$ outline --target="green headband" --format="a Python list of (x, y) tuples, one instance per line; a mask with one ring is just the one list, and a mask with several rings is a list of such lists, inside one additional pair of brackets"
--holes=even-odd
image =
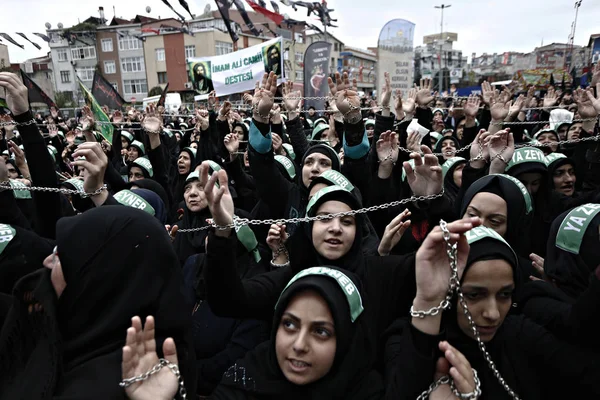
[(288, 175), (292, 180), (294, 179), (296, 175), (296, 171), (294, 166), (291, 160), (290, 160), (286, 157), (281, 155), (277, 155), (273, 157), (275, 158), (275, 160), (281, 164), (285, 169)]
[(144, 169), (148, 173), (149, 177), (153, 178), (153, 168), (151, 162), (147, 159), (143, 157), (139, 157), (132, 163)]
[(324, 172), (318, 178), (323, 178), (330, 182), (332, 185), (336, 185), (350, 192), (354, 190), (354, 187), (348, 179), (341, 173), (332, 169)]
[[(247, 225), (242, 225), (234, 224), (237, 238), (244, 247), (248, 252), (252, 253), (254, 260), (258, 263), (262, 260), (258, 249), (258, 242), (254, 233), (251, 228)], [(236, 217), (233, 221), (235, 222)]]
[(16, 234), (16, 230), (9, 225), (5, 224), (0, 224), (0, 254), (2, 253), (11, 241), (12, 241)]
[(462, 157), (453, 157), (449, 159), (442, 165), (443, 179), (445, 179), (446, 175), (451, 168), (456, 164), (459, 162), (466, 162), (466, 159)]
[(561, 153), (551, 153), (545, 157), (545, 162), (547, 167), (550, 167), (551, 164), (556, 161), (560, 159), (565, 159), (568, 157), (567, 156)]
[(579, 254), (581, 245), (586, 231), (591, 222), (600, 211), (600, 204), (588, 203), (574, 209), (565, 217), (560, 226), (557, 235), (555, 243), (556, 247), (574, 254)]
[(333, 279), (338, 283), (344, 294), (349, 305), (351, 320), (354, 323), (364, 310), (362, 302), (362, 298), (358, 289), (349, 277), (340, 271), (327, 267), (324, 266), (320, 267), (314, 267), (306, 269), (298, 273), (291, 279), (283, 290), (275, 306), (275, 310), (286, 290), (295, 282), (300, 279), (307, 276), (325, 276)]
[(134, 137), (130, 132), (126, 131), (121, 131), (121, 135), (125, 137), (130, 143), (133, 142), (134, 138)]
[(122, 190), (114, 195), (114, 197), (117, 201), (123, 205), (142, 210), (153, 216), (155, 215), (155, 211), (153, 207), (144, 199), (140, 196), (134, 193), (129, 190)]
[(26, 190), (27, 186), (27, 185), (22, 182), (17, 180), (9, 179), (9, 181), (10, 185), (13, 190), (13, 194), (16, 199), (31, 199), (32, 197), (30, 191)]
[(491, 229), (484, 226), (480, 226), (472, 229), (466, 232), (465, 235), (469, 244), (472, 244), (476, 242), (485, 238), (488, 238), (500, 241), (510, 248), (514, 255), (517, 260), (517, 256), (512, 248), (505, 239), (501, 236), (495, 231)]
[(523, 195), (526, 207), (526, 214), (529, 215), (533, 210), (533, 205), (531, 197), (526, 187), (516, 178), (509, 175), (501, 174), (489, 174), (492, 175), (501, 176), (511, 181), (516, 185)]
[(287, 143), (285, 143), (282, 145), (291, 160), (295, 160), (296, 156), (294, 149), (292, 145)]
[(63, 184), (66, 184), (67, 183), (73, 186), (76, 190), (80, 192), (84, 192), (84, 186), (83, 188), (84, 183), (82, 180), (74, 178), (72, 178), (63, 182)]
[(194, 171), (188, 175), (186, 179), (186, 183), (188, 183), (190, 181), (195, 179), (199, 180), (199, 173), (198, 171)]
[(143, 153), (141, 154), (145, 154), (145, 146), (140, 142), (136, 140), (135, 139), (132, 143), (131, 141), (130, 147), (132, 146), (137, 148)]
[(312, 132), (311, 139), (314, 140), (319, 135), (326, 130), (329, 129), (329, 125), (322, 124), (318, 124), (320, 125), (315, 126)]
[(190, 151), (193, 155), (194, 159), (196, 158), (197, 154), (197, 149), (190, 147), (185, 147), (184, 150), (186, 150)]
[(348, 191), (341, 187), (336, 185), (332, 186), (329, 186), (319, 190), (311, 199), (308, 204), (306, 210), (306, 215), (308, 216), (311, 210), (315, 205), (320, 198), (327, 194), (334, 192), (343, 192), (348, 193)]
[(536, 148), (530, 147), (524, 147), (515, 150), (512, 158), (509, 162), (505, 170), (508, 171), (514, 167), (514, 166), (526, 163), (538, 163), (546, 165), (545, 156), (542, 150)]

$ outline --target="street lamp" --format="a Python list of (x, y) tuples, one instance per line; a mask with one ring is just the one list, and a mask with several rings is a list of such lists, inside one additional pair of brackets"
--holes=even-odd
[(442, 38), (443, 32), (443, 27), (444, 9), (452, 7), (451, 6), (451, 5), (442, 4), (439, 6), (434, 6), (434, 8), (439, 9), (441, 9), (441, 20), (440, 43), (440, 47), (439, 60), (440, 70), (439, 91), (440, 95), (442, 94), (443, 90), (443, 79), (442, 60), (443, 42)]

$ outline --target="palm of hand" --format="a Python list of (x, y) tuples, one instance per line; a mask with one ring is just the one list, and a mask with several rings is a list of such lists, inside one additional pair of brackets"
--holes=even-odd
[(143, 128), (147, 131), (154, 131), (154, 132), (159, 130), (161, 125), (161, 122), (159, 118), (155, 116), (148, 116), (143, 120), (142, 124)]
[(94, 122), (93, 118), (88, 117), (87, 115), (83, 117), (81, 121), (82, 129), (83, 131), (87, 131), (93, 126)]
[(435, 172), (430, 170), (430, 166), (424, 163), (422, 165), (415, 168), (415, 179), (410, 185), (414, 193), (418, 193), (422, 195), (429, 195), (437, 193), (441, 190), (441, 181), (437, 177)]
[(265, 115), (269, 113), (272, 108), (274, 100), (271, 92), (261, 89), (254, 95), (253, 102), (254, 106), (256, 107), (258, 111), (261, 115)]
[(424, 298), (422, 300), (433, 301), (440, 301), (444, 298), (449, 286), (450, 272), (450, 266), (446, 251), (446, 244), (444, 242), (439, 245), (434, 247), (422, 245), (416, 256), (416, 278), (418, 295)]
[[(133, 400), (142, 400), (152, 398), (162, 399), (167, 398), (177, 391), (179, 384), (178, 380), (174, 373), (167, 367), (163, 367), (159, 372), (151, 376), (145, 381), (135, 383), (126, 388), (125, 391), (129, 398)], [(159, 362), (157, 355), (155, 352), (145, 354), (139, 361), (132, 375), (136, 376), (144, 373), (148, 371)]]
[(391, 161), (397, 160), (398, 154), (398, 150), (389, 138), (387, 138), (382, 141), (383, 142), (377, 143), (377, 154), (379, 159), (382, 160), (390, 156), (391, 154)]
[(468, 103), (464, 106), (464, 114), (470, 117), (475, 117), (477, 114), (478, 110), (478, 106), (474, 104)]
[(508, 110), (502, 102), (498, 102), (494, 104), (491, 106), (490, 111), (491, 114), (493, 119), (498, 120), (503, 120), (508, 114)]
[(238, 151), (239, 147), (239, 140), (236, 134), (234, 134), (229, 137), (229, 141), (225, 144), (226, 149), (231, 153), (234, 153)]
[(408, 98), (402, 102), (402, 108), (404, 112), (410, 114), (414, 112), (416, 105), (415, 100), (411, 98)]
[(422, 89), (417, 92), (417, 102), (422, 105), (425, 105), (429, 103), (433, 100), (433, 96), (431, 94), (430, 90), (426, 89)]
[(295, 111), (299, 108), (300, 98), (299, 93), (298, 93), (292, 92), (294, 93), (290, 93), (285, 96), (285, 106), (287, 111)]
[(352, 104), (355, 105), (360, 102), (357, 95), (349, 94), (344, 90), (337, 93), (336, 98), (336, 106), (340, 112), (345, 116), (351, 109), (350, 105)]

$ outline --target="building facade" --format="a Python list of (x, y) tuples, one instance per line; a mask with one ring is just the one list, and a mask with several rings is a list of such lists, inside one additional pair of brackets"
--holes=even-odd
[(344, 51), (340, 52), (342, 59), (343, 71), (348, 73), (350, 79), (357, 79), (358, 90), (367, 93), (372, 93), (376, 87), (376, 73), (377, 59), (376, 54), (368, 50), (345, 46)]
[(419, 77), (439, 80), (440, 70), (443, 70), (444, 82), (444, 88), (448, 88), (450, 83), (458, 83), (463, 76), (463, 71), (468, 67), (468, 57), (464, 56), (462, 51), (454, 48), (453, 43), (458, 40), (458, 34), (450, 32), (444, 32), (440, 34), (427, 35), (423, 37), (423, 45), (415, 47), (415, 78)]
[(10, 68), (11, 63), (10, 62), (9, 54), (7, 46), (3, 44), (0, 44), (0, 70), (7, 68)]
[(47, 56), (30, 59), (26, 60), (25, 62), (18, 65), (15, 71), (17, 73), (21, 70), (41, 88), (51, 99), (55, 99), (55, 93), (54, 86), (55, 86), (52, 60), (49, 52)]

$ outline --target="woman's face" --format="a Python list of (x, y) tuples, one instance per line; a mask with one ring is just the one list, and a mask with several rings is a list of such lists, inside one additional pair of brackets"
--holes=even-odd
[(533, 195), (537, 193), (541, 185), (543, 177), (541, 173), (535, 172), (531, 172), (525, 173), (520, 174), (517, 178), (527, 189), (530, 195)]
[(462, 163), (455, 168), (453, 172), (453, 180), (456, 186), (460, 188), (462, 185), (462, 172), (466, 165), (465, 163)]
[(244, 136), (245, 137), (243, 128), (239, 126), (235, 126), (233, 130), (233, 133), (237, 135), (238, 140), (244, 140)]
[[(464, 295), (468, 309), (479, 332), (482, 341), (487, 342), (492, 340), (508, 313), (512, 303), (512, 294), (515, 288), (512, 268), (508, 262), (501, 259), (489, 260), (475, 262), (467, 271), (464, 277), (461, 289)], [(461, 304), (457, 308), (457, 320), (461, 331), (470, 337), (475, 338)]]
[(178, 143), (181, 139), (181, 134), (179, 133), (175, 133), (175, 136)]
[(51, 270), (51, 282), (56, 292), (57, 296), (59, 299), (63, 292), (66, 287), (66, 282), (64, 277), (60, 260), (57, 253), (57, 249), (55, 246), (54, 252), (43, 260), (43, 266)]
[(574, 167), (570, 164), (564, 164), (558, 168), (554, 171), (553, 176), (554, 190), (567, 196), (572, 196), (575, 190), (574, 186), (576, 182), (576, 176)]
[(326, 301), (316, 291), (308, 290), (297, 294), (290, 302), (282, 316), (277, 332), (275, 342), (276, 357), (281, 371), (288, 381), (296, 385), (306, 385), (317, 381), (325, 376), (330, 370), (334, 362), (336, 350), (336, 340), (335, 323)]
[(127, 149), (129, 145), (129, 143), (126, 138), (122, 137), (121, 138), (122, 149)]
[(458, 138), (461, 139), (463, 138), (464, 128), (466, 123), (465, 120), (462, 120), (458, 125), (456, 129), (456, 133)]
[(482, 221), (482, 225), (487, 227), (497, 232), (499, 235), (504, 237), (507, 231), (507, 208), (506, 201), (499, 196), (495, 194), (487, 192), (480, 192), (475, 195), (468, 206), (463, 218), (470, 217), (479, 217)]
[(132, 146), (130, 146), (128, 150), (128, 161), (131, 162), (135, 161), (138, 157), (139, 159), (139, 152), (137, 148)]
[(15, 167), (10, 163), (6, 163), (6, 165), (8, 173), (8, 177), (11, 179), (17, 179), (18, 177), (18, 173)]
[(179, 175), (185, 175), (190, 173), (191, 161), (190, 155), (185, 151), (184, 151), (180, 153), (178, 160), (178, 171)]
[(194, 180), (187, 183), (184, 189), (184, 198), (187, 208), (192, 212), (198, 212), (202, 210), (207, 207), (207, 202), (205, 194), (203, 188), (198, 180)]
[(322, 154), (318, 153), (312, 153), (305, 159), (304, 164), (302, 168), (302, 177), (303, 183), (307, 188), (313, 179), (319, 176), (324, 172), (332, 168), (332, 162), (330, 158)]
[(373, 137), (374, 133), (374, 126), (370, 125), (366, 128), (368, 138), (371, 139)]
[(198, 149), (198, 143), (194, 142), (195, 143), (191, 143), (189, 147), (196, 149)]
[[(550, 132), (546, 132), (548, 133), (543, 133), (538, 136), (537, 141), (543, 144), (550, 143), (557, 143), (557, 136)], [(557, 151), (558, 147), (558, 145), (557, 144), (553, 144), (548, 147), (543, 147), (542, 149), (545, 153), (549, 154), (549, 153)]]
[(570, 127), (567, 134), (567, 140), (572, 140), (579, 139), (579, 138), (581, 134), (582, 124), (580, 123), (573, 123)]
[(447, 140), (443, 140), (441, 147), (441, 151), (443, 155), (444, 160), (451, 159), (449, 158), (455, 157), (454, 156), (456, 152), (456, 147), (454, 141), (449, 139), (445, 139)]
[(129, 182), (133, 182), (139, 180), (145, 179), (144, 174), (141, 168), (136, 166), (132, 166), (130, 169), (129, 176)]
[[(342, 257), (349, 252), (353, 244), (356, 233), (356, 221), (354, 216), (345, 216), (317, 221), (314, 221), (312, 228), (312, 238), (313, 246), (320, 255), (329, 260), (336, 260)], [(316, 215), (323, 215), (351, 211), (351, 209), (347, 204), (337, 201), (327, 201), (318, 208)]]

